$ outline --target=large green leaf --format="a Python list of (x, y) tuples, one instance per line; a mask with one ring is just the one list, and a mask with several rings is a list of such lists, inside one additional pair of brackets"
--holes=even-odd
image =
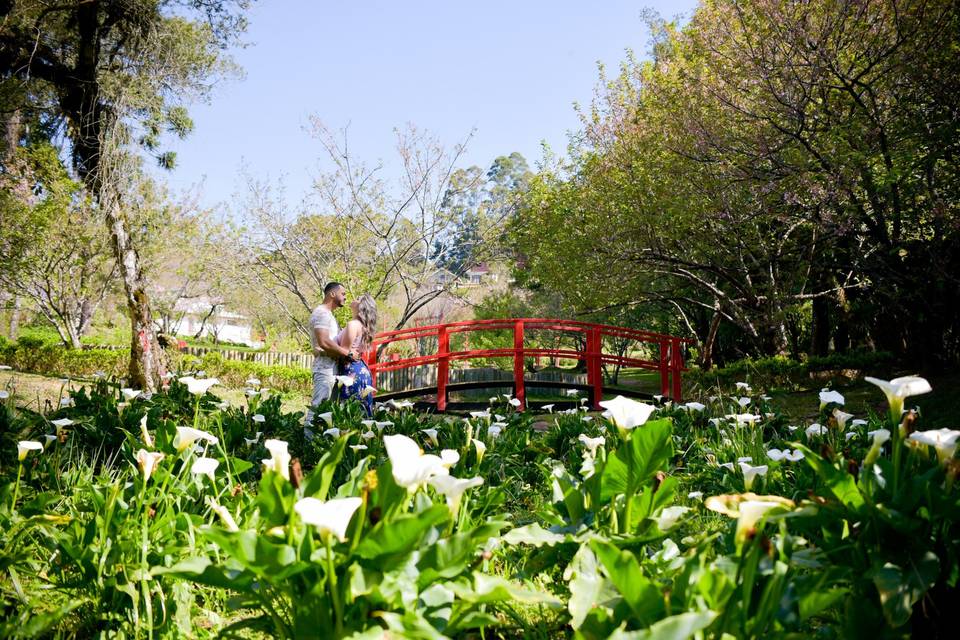
[(570, 597), (567, 605), (571, 616), (571, 626), (578, 630), (594, 607), (613, 607), (620, 598), (613, 584), (601, 574), (596, 556), (589, 544), (583, 544), (577, 552), (564, 572), (564, 579), (569, 581)]
[(837, 500), (851, 510), (857, 511), (863, 507), (864, 499), (855, 478), (845, 470), (841, 470), (801, 444), (795, 443), (796, 448), (803, 452), (805, 460), (821, 478), (830, 494)]
[(317, 465), (305, 482), (303, 496), (312, 497), (322, 500), (326, 500), (336, 469), (343, 456), (349, 438), (343, 437), (336, 439), (332, 447), (322, 456)]
[(873, 580), (880, 597), (884, 615), (890, 625), (895, 628), (905, 624), (911, 616), (913, 607), (936, 581), (940, 564), (936, 555), (929, 551), (919, 557), (908, 559), (902, 568), (889, 562), (873, 571)]
[(426, 510), (416, 513), (403, 515), (389, 521), (381, 521), (368, 532), (364, 536), (356, 550), (358, 556), (367, 560), (379, 559), (383, 561), (389, 561), (389, 557), (402, 555), (413, 551), (430, 528), (450, 517), (449, 508), (445, 505), (436, 505)]
[(629, 440), (621, 444), (618, 448), (608, 459), (602, 471), (600, 500), (604, 503), (617, 494), (631, 494), (636, 492), (638, 488), (653, 478), (657, 472), (667, 469), (674, 452), (672, 440), (672, 420), (666, 419), (654, 420), (636, 428), (631, 432)]
[(609, 636), (609, 640), (687, 640), (710, 625), (719, 614), (709, 611), (691, 612), (680, 614), (666, 618), (651, 625), (646, 629), (634, 631), (625, 631), (621, 628)]
[(627, 551), (622, 551), (612, 543), (604, 540), (595, 539), (589, 544), (602, 564), (607, 574), (633, 612), (640, 624), (645, 625), (649, 624), (663, 613), (664, 604), (661, 592), (642, 572), (635, 556)]
[(543, 529), (537, 522), (526, 526), (513, 529), (503, 536), (503, 542), (509, 545), (525, 544), (529, 544), (535, 547), (539, 547), (545, 545), (551, 546), (567, 541), (567, 536), (551, 532)]

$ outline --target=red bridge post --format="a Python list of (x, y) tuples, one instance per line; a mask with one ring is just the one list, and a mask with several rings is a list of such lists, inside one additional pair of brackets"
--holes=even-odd
[(602, 338), (599, 328), (593, 327), (588, 329), (587, 333), (586, 348), (586, 359), (588, 383), (590, 387), (591, 399), (591, 405), (594, 410), (601, 410), (599, 403), (603, 399), (601, 357), (602, 345)]
[(681, 402), (682, 390), (682, 385), (681, 374), (683, 367), (683, 358), (681, 350), (681, 342), (679, 338), (671, 338), (671, 362), (672, 400), (676, 403)]
[(438, 328), (437, 392), (437, 411), (442, 412), (446, 410), (447, 400), (447, 385), (449, 381), (449, 336), (446, 325)]
[(514, 325), (514, 395), (520, 402), (519, 410), (525, 410), (526, 406), (524, 377), (524, 324), (522, 320), (517, 320)]
[(377, 379), (376, 367), (377, 361), (377, 348), (375, 344), (371, 343), (369, 350), (366, 355), (366, 361), (371, 374), (371, 385), (376, 389)]
[(670, 392), (670, 384), (669, 377), (671, 369), (670, 344), (667, 340), (660, 340), (660, 346), (659, 369), (661, 381), (660, 391), (660, 395), (666, 397)]

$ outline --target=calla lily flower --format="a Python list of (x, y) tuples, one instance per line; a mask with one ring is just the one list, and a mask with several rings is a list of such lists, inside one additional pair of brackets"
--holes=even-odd
[(475, 439), (470, 439), (476, 449), (477, 457), (477, 464), (479, 465), (482, 460), (482, 458), (486, 451), (486, 445), (482, 441)]
[(368, 429), (371, 429), (376, 423), (377, 422), (371, 419), (363, 419), (365, 420), (361, 420), (361, 425), (362, 425)]
[(393, 478), (398, 485), (406, 488), (409, 493), (416, 492), (426, 481), (435, 476), (448, 474), (448, 469), (444, 466), (442, 458), (436, 455), (423, 453), (415, 441), (404, 435), (390, 435), (383, 438), (388, 457), (391, 463)]
[(553, 404), (547, 404), (542, 406), (543, 409), (548, 411), (548, 413), (552, 413), (555, 405)]
[(878, 386), (885, 394), (887, 398), (891, 417), (894, 423), (899, 423), (905, 398), (930, 392), (932, 389), (928, 381), (918, 376), (906, 376), (887, 381), (870, 377), (864, 377), (866, 381)]
[(448, 449), (444, 449), (440, 452), (441, 464), (449, 470), (459, 462), (460, 458), (460, 454), (456, 450)]
[(746, 382), (735, 382), (735, 389), (746, 391), (744, 392), (750, 393), (752, 390), (751, 386)]
[(45, 440), (44, 447), (45, 448), (54, 442), (58, 441), (58, 436), (56, 435), (52, 435), (46, 434), (48, 435), (44, 435)]
[(140, 468), (144, 478), (145, 484), (149, 479), (160, 460), (164, 458), (165, 454), (158, 452), (150, 452), (142, 448), (136, 453), (136, 460)]
[(352, 387), (355, 381), (355, 377), (350, 375), (339, 375), (334, 377), (337, 383), (346, 388)]
[(266, 417), (261, 414), (255, 414), (251, 417), (253, 421), (259, 423), (264, 423), (266, 419), (264, 418)]
[(394, 423), (390, 421), (378, 421), (374, 423), (378, 431), (382, 431), (385, 427), (393, 427)]
[(245, 390), (245, 394), (249, 397), (253, 397), (258, 396), (260, 392), (254, 389), (248, 389), (250, 388), (246, 389)]
[(356, 497), (333, 499), (326, 502), (311, 497), (307, 497), (295, 502), (294, 509), (304, 523), (315, 527), (323, 538), (332, 535), (341, 541), (345, 540), (346, 531), (353, 516), (362, 503), (362, 498)]
[(252, 446), (258, 442), (263, 432), (257, 431), (253, 439), (244, 438), (245, 444), (248, 446)]
[(488, 409), (484, 411), (476, 411), (470, 412), (471, 417), (478, 419), (487, 419), (487, 420), (491, 419), (491, 413)]
[(493, 396), (488, 398), (488, 403), (491, 404), (491, 405), (496, 403), (497, 401), (498, 403), (498, 398), (497, 396)]
[(515, 408), (520, 408), (522, 403), (519, 399), (515, 398), (511, 398), (508, 402), (509, 402), (509, 404)]
[(208, 390), (213, 386), (219, 384), (219, 380), (216, 378), (210, 378), (198, 379), (191, 376), (187, 376), (179, 379), (179, 382), (187, 386), (189, 393), (201, 396), (207, 393)]
[(130, 388), (122, 388), (120, 391), (127, 401), (131, 401), (135, 399), (141, 395), (142, 391)]
[(691, 509), (689, 507), (681, 506), (673, 506), (662, 509), (659, 515), (654, 518), (660, 531), (665, 532), (675, 527), (680, 518)]
[(502, 431), (502, 427), (497, 425), (498, 424), (494, 424), (489, 426), (487, 430), (487, 434), (491, 439), (495, 439), (499, 436)]
[(376, 434), (371, 430), (369, 430), (361, 434), (361, 438), (365, 440), (369, 440), (375, 438)]
[(727, 463), (722, 463), (718, 464), (719, 467), (728, 469), (728, 470), (732, 472), (735, 468), (733, 463), (731, 462), (725, 462)]
[(820, 407), (821, 411), (826, 406), (831, 403), (839, 405), (845, 405), (845, 400), (843, 395), (836, 391), (824, 389), (819, 393)]
[(585, 434), (579, 434), (578, 440), (583, 443), (590, 453), (591, 455), (595, 455), (598, 448), (605, 445), (605, 438), (601, 437), (597, 437), (593, 438), (589, 437)]
[(600, 402), (600, 406), (610, 412), (612, 420), (619, 430), (623, 432), (645, 424), (652, 413), (656, 410), (654, 406), (628, 399), (618, 395), (614, 400)]
[(456, 514), (463, 494), (466, 490), (483, 484), (483, 477), (476, 477), (469, 479), (459, 479), (448, 475), (446, 476), (438, 476), (430, 478), (428, 482), (441, 494), (445, 496), (448, 505), (452, 513)]
[(425, 429), (421, 429), (421, 432), (426, 434), (434, 448), (439, 448), (438, 435), (437, 429), (433, 428), (427, 428)]
[(832, 413), (833, 416), (836, 421), (839, 428), (842, 431), (846, 429), (847, 422), (852, 418), (853, 418), (853, 414), (847, 413), (835, 408)]
[(196, 459), (191, 468), (191, 473), (195, 475), (206, 475), (213, 483), (214, 479), (214, 473), (220, 464), (218, 460), (206, 457), (201, 457)]
[(51, 421), (51, 424), (55, 425), (58, 429), (66, 427), (74, 424), (74, 421), (68, 418), (62, 418), (55, 420)]
[(362, 444), (357, 444), (359, 445), (350, 445), (350, 448), (355, 451), (359, 451), (366, 450), (369, 448), (367, 446)]
[(795, 462), (804, 458), (804, 454), (799, 450), (792, 450), (788, 449), (780, 450), (775, 448), (767, 451), (767, 455), (770, 459), (778, 462), (783, 461)]
[(737, 518), (737, 525), (735, 539), (738, 545), (743, 543), (749, 534), (760, 520), (769, 514), (781, 513), (792, 510), (796, 505), (793, 501), (780, 496), (768, 495), (757, 495), (749, 492), (745, 494), (712, 496), (705, 501), (705, 506), (709, 509), (732, 518)]
[(141, 435), (145, 445), (148, 447), (153, 447), (153, 441), (151, 436), (148, 430), (147, 425), (148, 416), (146, 414), (141, 418), (140, 423)]
[(43, 445), (37, 441), (18, 441), (18, 460), (22, 462), (26, 458), (30, 451), (43, 451)]
[(176, 429), (176, 434), (173, 441), (173, 445), (179, 453), (192, 446), (195, 441), (200, 440), (204, 440), (211, 444), (217, 444), (218, 438), (207, 432), (190, 427), (178, 426)]
[(751, 489), (756, 477), (761, 476), (765, 476), (768, 470), (768, 465), (753, 466), (745, 462), (738, 462), (744, 476), (744, 482), (747, 492)]
[(744, 457), (739, 457), (737, 460), (738, 463), (742, 463), (746, 462), (749, 463), (753, 461), (752, 456), (742, 456)]
[(271, 458), (262, 460), (264, 472), (271, 471), (280, 475), (286, 480), (289, 480), (289, 468), (291, 457), (288, 451), (288, 442), (277, 439), (267, 439), (264, 443), (264, 447), (270, 452)]
[(564, 395), (565, 395), (569, 397), (577, 397), (580, 393), (578, 389), (568, 389), (564, 390)]
[(212, 500), (209, 500), (209, 505), (214, 512), (218, 515), (222, 522), (225, 529), (231, 532), (237, 532), (239, 529), (231, 513), (227, 508)]
[(735, 421), (738, 427), (741, 427), (745, 425), (752, 426), (762, 419), (761, 416), (753, 414), (731, 414), (724, 417)]
[(373, 386), (367, 385), (360, 391), (360, 397), (363, 398), (376, 394), (377, 390)]
[(705, 410), (706, 406), (699, 402), (688, 402), (683, 405), (680, 405), (684, 408), (688, 410), (702, 412)]
[(399, 410), (408, 409), (414, 407), (414, 402), (410, 401), (405, 401), (407, 400), (401, 401), (392, 400), (388, 402), (395, 408)]
[(261, 386), (261, 382), (258, 378), (251, 377), (245, 381), (245, 384), (249, 387), (259, 387)]
[(10, 396), (9, 392), (5, 390), (0, 390), (0, 400), (3, 400), (9, 398)]
[(693, 500), (702, 500), (703, 496), (703, 491), (692, 491), (687, 494), (687, 498)]
[(341, 429), (333, 427), (326, 430), (322, 432), (322, 435), (327, 436), (334, 438), (339, 438), (341, 434)]
[(737, 401), (738, 405), (742, 408), (744, 408), (750, 405), (752, 401), (751, 398), (747, 397), (741, 397), (737, 399)]
[(875, 462), (881, 452), (883, 444), (890, 440), (891, 433), (888, 429), (878, 429), (877, 430), (869, 431), (868, 435), (872, 440), (871, 448), (868, 452), (864, 460), (864, 467)]
[(333, 427), (333, 416), (332, 412), (325, 412), (318, 414), (318, 417), (325, 421), (329, 427)]
[(863, 426), (868, 425), (868, 421), (863, 419), (853, 419), (850, 424), (854, 427)]
[[(499, 414), (494, 414), (494, 419), (498, 422), (504, 422), (506, 419), (506, 417)], [(502, 425), (505, 426), (507, 425)]]
[(823, 426), (818, 423), (814, 423), (809, 426), (805, 431), (808, 438), (816, 436), (822, 436), (826, 434), (828, 430)]
[(960, 438), (960, 431), (944, 428), (940, 429), (914, 432), (909, 435), (910, 440), (935, 447), (939, 459), (941, 463), (945, 463), (953, 458), (958, 445), (958, 438)]
[(72, 407), (76, 405), (75, 404), (73, 398), (67, 397), (61, 398), (59, 404), (60, 408)]

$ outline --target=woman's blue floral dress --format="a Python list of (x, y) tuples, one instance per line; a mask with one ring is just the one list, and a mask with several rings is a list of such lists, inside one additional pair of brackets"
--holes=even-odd
[(340, 399), (345, 400), (351, 398), (355, 398), (360, 402), (368, 416), (373, 416), (374, 392), (364, 393), (367, 388), (372, 386), (372, 376), (368, 367), (362, 359), (342, 363), (339, 367), (339, 375), (352, 376), (354, 380), (353, 384), (348, 387), (340, 386)]

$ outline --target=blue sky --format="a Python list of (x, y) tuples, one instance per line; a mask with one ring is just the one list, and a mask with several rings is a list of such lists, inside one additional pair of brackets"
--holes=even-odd
[(326, 2), (315, 0), (258, 0), (252, 9), (246, 47), (233, 52), (246, 77), (220, 83), (207, 103), (190, 107), (196, 129), (186, 141), (171, 141), (170, 148), (178, 152), (178, 167), (163, 176), (175, 192), (200, 184), (201, 202), (209, 206), (228, 203), (241, 186), (241, 167), (261, 179), (285, 184), (287, 201), (294, 207), (309, 190), (313, 177), (324, 170), (321, 145), (305, 130), (312, 114), (334, 129), (349, 125), (351, 151), (366, 161), (393, 162), (394, 129), (409, 122), (428, 130), (450, 147), (476, 128), (463, 162), (485, 167), (497, 156), (519, 150), (532, 165), (542, 156), (542, 141), (561, 153), (566, 145), (567, 132), (579, 128), (573, 102), (588, 105), (598, 78), (597, 62), (616, 68), (628, 47), (645, 55), (648, 42), (641, 11), (648, 6), (666, 17), (691, 14), (695, 1), (490, 1), (478, 3), (428, 1)]

